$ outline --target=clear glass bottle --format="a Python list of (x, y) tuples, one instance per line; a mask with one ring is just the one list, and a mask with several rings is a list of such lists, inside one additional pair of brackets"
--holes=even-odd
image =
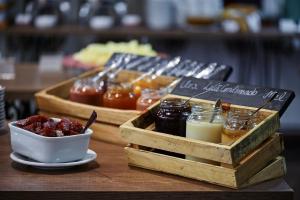
[(250, 118), (251, 113), (253, 112), (246, 110), (232, 110), (228, 112), (226, 121), (225, 122), (223, 129), (222, 142), (224, 144), (230, 144), (239, 138), (253, 128), (258, 124), (260, 119), (260, 116), (259, 112)]
[[(215, 143), (220, 143), (221, 141), (223, 125), (224, 125), (224, 119), (222, 115), (222, 109), (220, 108), (209, 107), (205, 108), (200, 105), (194, 105), (192, 108), (192, 112), (190, 116), (188, 118), (186, 124), (186, 138), (190, 138), (203, 141)], [(204, 162), (209, 163), (214, 163), (216, 162), (212, 162), (202, 159), (191, 156), (186, 156), (186, 159)], [(212, 118), (213, 118), (212, 122), (210, 122)]]

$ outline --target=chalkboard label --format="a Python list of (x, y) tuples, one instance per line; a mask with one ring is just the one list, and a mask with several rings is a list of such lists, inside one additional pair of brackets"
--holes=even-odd
[(278, 91), (276, 98), (265, 108), (267, 109), (279, 111), (279, 114), (282, 115), (293, 99), (294, 99), (295, 95), (293, 91), (285, 90), (281, 89), (267, 88), (256, 86), (242, 85), (235, 83), (226, 82), (213, 80), (190, 78), (185, 77), (179, 82), (172, 92), (173, 94), (190, 97), (198, 94), (200, 95), (194, 98), (216, 101), (220, 97), (222, 101), (238, 105), (253, 107), (258, 107), (262, 105), (266, 100), (270, 98)]

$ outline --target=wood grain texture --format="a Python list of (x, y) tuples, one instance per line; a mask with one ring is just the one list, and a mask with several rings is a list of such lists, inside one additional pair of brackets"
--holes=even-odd
[(15, 64), (15, 79), (10, 80), (6, 80), (0, 79), (0, 85), (6, 86), (6, 99), (9, 100), (19, 99), (24, 100), (29, 100), (33, 98), (34, 93), (35, 93), (52, 85), (64, 80), (69, 79), (74, 76), (73, 74), (68, 72), (64, 70), (56, 71), (48, 73), (46, 72), (41, 72), (37, 64), (29, 63), (24, 63), (20, 64)]
[[(235, 167), (236, 171), (236, 174), (238, 185), (243, 185), (245, 181), (246, 181), (255, 174), (268, 164), (271, 161), (276, 157), (281, 154), (284, 149), (282, 139), (279, 134), (275, 134), (256, 149), (250, 154), (241, 161), (237, 167)], [(269, 172), (271, 175), (270, 171)]]
[(159, 200), (164, 199), (189, 199), (201, 199), (210, 200), (214, 199), (231, 200), (244, 200), (248, 199), (263, 200), (271, 199), (274, 200), (292, 200), (293, 194), (293, 190), (281, 179), (274, 180), (241, 190), (233, 190), (180, 177), (141, 169), (128, 167), (127, 163), (127, 159), (122, 147), (92, 140), (89, 147), (98, 153), (97, 161), (78, 167), (69, 169), (54, 171), (45, 171), (21, 165), (11, 161), (9, 155), (11, 151), (9, 143), (9, 135), (6, 133), (0, 135), (0, 172), (1, 176), (0, 183), (0, 200), (41, 200), (39, 199), (47, 200), (62, 199), (67, 200), (92, 199), (90, 200), (139, 199)]
[[(244, 159), (237, 167), (230, 167), (222, 165), (220, 166), (178, 158), (171, 156), (164, 155), (159, 153), (154, 153), (150, 151), (128, 147), (125, 148), (128, 158), (129, 165), (136, 166), (152, 170), (159, 171), (182, 176), (202, 181), (205, 181), (219, 185), (226, 186), (232, 188), (239, 188), (247, 182), (251, 178), (262, 170), (280, 154), (283, 149), (281, 143), (280, 136), (277, 134), (265, 142), (258, 148)], [(279, 168), (284, 168), (282, 166), (273, 165)], [(251, 183), (257, 183), (255, 178)], [(274, 177), (267, 176), (269, 179)], [(278, 169), (273, 169), (278, 171)]]
[(246, 187), (250, 185), (268, 180), (284, 176), (284, 174), (285, 176), (287, 171), (286, 169), (286, 165), (285, 158), (280, 156), (278, 157), (277, 157), (275, 161), (271, 163), (262, 170), (249, 179), (248, 181), (244, 183), (241, 187)]

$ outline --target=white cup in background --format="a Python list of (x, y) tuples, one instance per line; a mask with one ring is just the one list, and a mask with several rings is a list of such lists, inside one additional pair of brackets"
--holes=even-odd
[(149, 28), (154, 29), (168, 29), (172, 27), (175, 23), (175, 8), (174, 4), (172, 0), (147, 0), (146, 5), (146, 22)]

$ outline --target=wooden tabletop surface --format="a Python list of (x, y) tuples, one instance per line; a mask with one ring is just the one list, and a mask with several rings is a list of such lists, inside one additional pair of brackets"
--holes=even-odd
[(236, 199), (240, 200), (247, 199), (254, 199), (289, 200), (293, 199), (293, 191), (283, 179), (278, 179), (240, 190), (234, 190), (180, 177), (128, 166), (126, 157), (122, 147), (92, 140), (90, 144), (90, 148), (97, 152), (98, 156), (96, 160), (88, 164), (78, 167), (55, 171), (46, 171), (19, 164), (12, 161), (9, 157), (11, 151), (9, 143), (9, 136), (8, 131), (4, 131), (0, 135), (0, 199), (10, 200), (11, 199), (37, 199), (41, 200), (54, 199), (70, 199), (74, 200), (81, 199), (148, 199), (207, 199)]
[(33, 98), (34, 93), (64, 80), (71, 78), (73, 74), (63, 70), (50, 72), (51, 73), (41, 72), (39, 69), (38, 64), (25, 63), (23, 64), (16, 64), (15, 69), (15, 79), (9, 80), (0, 80), (0, 85), (5, 86), (6, 90), (6, 95), (8, 99), (14, 99), (16, 98), (24, 100), (28, 99)]

